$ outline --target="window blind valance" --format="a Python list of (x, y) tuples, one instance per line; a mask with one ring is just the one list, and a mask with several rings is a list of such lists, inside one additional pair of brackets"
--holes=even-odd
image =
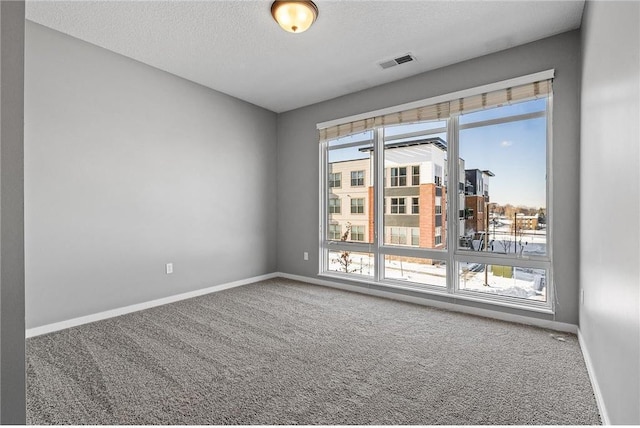
[(511, 104), (511, 103), (543, 97), (548, 95), (551, 91), (551, 80), (544, 80), (514, 87), (512, 87), (457, 99), (450, 102), (450, 111), (452, 115), (456, 113), (463, 114), (468, 113), (488, 108)]
[(453, 99), (447, 101), (386, 114), (357, 120), (319, 129), (321, 142), (352, 134), (366, 131), (379, 126), (386, 126), (423, 121), (446, 119), (453, 114), (464, 114), (488, 108), (496, 107), (522, 101), (548, 96), (552, 90), (552, 78), (506, 88)]

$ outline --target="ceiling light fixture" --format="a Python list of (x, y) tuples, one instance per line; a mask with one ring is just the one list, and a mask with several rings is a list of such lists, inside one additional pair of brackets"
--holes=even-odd
[(300, 33), (306, 31), (315, 21), (318, 15), (318, 7), (311, 1), (274, 1), (271, 7), (271, 13), (275, 21), (286, 31), (294, 33)]

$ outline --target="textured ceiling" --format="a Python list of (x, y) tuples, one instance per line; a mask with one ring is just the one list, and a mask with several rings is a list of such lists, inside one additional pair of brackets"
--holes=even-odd
[[(270, 1), (237, 0), (233, 1), (33, 1), (27, 0), (27, 19), (38, 23), (276, 112), (282, 112), (389, 82), (454, 63), (579, 28), (585, 1), (316, 1), (320, 17), (306, 33), (293, 34), (283, 31), (270, 17)], [(414, 54), (417, 61), (383, 70), (378, 63), (408, 53)]]

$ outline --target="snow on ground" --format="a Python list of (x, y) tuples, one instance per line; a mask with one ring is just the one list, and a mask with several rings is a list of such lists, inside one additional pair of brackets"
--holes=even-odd
[(506, 253), (528, 255), (546, 255), (547, 237), (546, 230), (524, 230), (520, 233), (515, 235), (508, 226), (504, 226), (496, 227), (490, 226), (488, 236), (488, 249), (485, 250), (483, 242), (479, 239), (472, 240), (470, 251), (487, 251), (505, 254)]
[[(545, 271), (540, 269), (533, 269), (514, 267), (512, 277), (508, 278), (493, 274), (491, 264), (486, 275), (487, 279), (485, 286), (485, 265), (476, 263), (460, 263), (459, 284), (460, 289), (504, 296), (542, 301), (546, 301)], [(446, 287), (446, 267), (445, 263), (432, 265), (397, 259), (385, 261), (385, 278), (403, 281), (413, 285), (428, 285)], [(374, 258), (367, 253), (357, 253), (351, 252), (350, 257), (352, 263), (348, 266), (349, 273), (366, 276), (374, 276)], [(338, 261), (340, 252), (330, 252), (329, 271), (344, 272), (344, 268)]]
[[(545, 271), (542, 269), (534, 269), (514, 267), (511, 279), (496, 275), (492, 271), (492, 266), (472, 263), (468, 264), (461, 264), (461, 272), (459, 280), (459, 285), (460, 289), (477, 291), (505, 296), (535, 300), (546, 301)], [(486, 273), (486, 284), (485, 281), (485, 270), (486, 266), (490, 269)]]
[(424, 264), (406, 261), (394, 260), (386, 260), (385, 265), (385, 276), (390, 279), (403, 280), (414, 283), (446, 287), (446, 266), (444, 262), (440, 264), (430, 265), (432, 264)]

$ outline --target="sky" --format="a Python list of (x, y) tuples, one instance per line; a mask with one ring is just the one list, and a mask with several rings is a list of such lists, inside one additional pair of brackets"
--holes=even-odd
[[(496, 175), (489, 180), (490, 201), (502, 204), (523, 205), (537, 208), (546, 206), (546, 117), (464, 130), (460, 131), (459, 156), (464, 159), (466, 169), (474, 169), (489, 170)], [(546, 99), (517, 104), (469, 114), (461, 117), (461, 124), (494, 118), (506, 113), (513, 114), (521, 114), (546, 110)]]
[[(489, 170), (496, 175), (489, 180), (490, 201), (503, 205), (508, 204), (539, 208), (546, 207), (546, 117), (460, 130), (459, 156), (465, 160), (465, 169)], [(460, 116), (460, 125), (501, 117), (542, 111), (546, 110), (546, 98), (481, 111)], [(329, 162), (351, 159), (359, 159), (368, 157), (368, 152), (359, 152), (358, 147), (333, 151), (329, 155)], [(402, 132), (410, 132), (425, 128), (425, 124), (402, 125)], [(370, 135), (361, 134), (341, 140), (341, 142), (354, 141), (370, 138)], [(446, 134), (435, 134), (428, 137), (439, 136), (447, 141)], [(444, 126), (444, 121), (426, 126)]]

